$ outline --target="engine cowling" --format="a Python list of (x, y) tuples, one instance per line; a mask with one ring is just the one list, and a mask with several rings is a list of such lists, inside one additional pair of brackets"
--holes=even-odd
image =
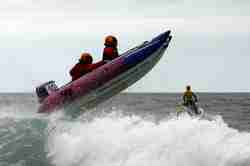
[(36, 88), (36, 92), (38, 99), (39, 103), (44, 102), (42, 101), (52, 93), (56, 91), (58, 91), (58, 89), (59, 89), (55, 83), (55, 81), (49, 81), (45, 83), (44, 83), (41, 85), (37, 87)]

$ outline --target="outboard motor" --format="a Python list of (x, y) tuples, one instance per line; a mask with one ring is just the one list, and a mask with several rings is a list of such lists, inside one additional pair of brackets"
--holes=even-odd
[(52, 93), (58, 90), (59, 90), (59, 89), (55, 83), (55, 81), (49, 81), (37, 87), (36, 88), (36, 92), (38, 99), (39, 103), (42, 103), (44, 99)]

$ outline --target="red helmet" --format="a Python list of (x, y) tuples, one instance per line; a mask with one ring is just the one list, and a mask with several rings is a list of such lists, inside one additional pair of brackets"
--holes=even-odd
[(105, 38), (105, 42), (104, 45), (107, 46), (117, 47), (118, 43), (118, 42), (116, 38), (117, 37), (115, 37), (111, 35), (110, 35)]
[(92, 56), (91, 55), (91, 54), (84, 52), (86, 53), (82, 53), (80, 58), (80, 62), (81, 61), (87, 64), (91, 64), (93, 60)]

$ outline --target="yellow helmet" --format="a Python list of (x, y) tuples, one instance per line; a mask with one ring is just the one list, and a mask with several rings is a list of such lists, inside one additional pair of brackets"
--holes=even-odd
[(91, 64), (93, 60), (91, 54), (86, 52), (85, 52), (81, 54), (80, 61), (81, 61), (87, 64)]
[(105, 38), (105, 42), (104, 45), (107, 46), (117, 47), (118, 42), (117, 41), (116, 37), (115, 37), (111, 35), (110, 35)]

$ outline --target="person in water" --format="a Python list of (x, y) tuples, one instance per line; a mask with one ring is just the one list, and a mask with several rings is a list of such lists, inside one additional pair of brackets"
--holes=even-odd
[(191, 86), (188, 85), (186, 88), (186, 90), (183, 95), (183, 100), (184, 104), (183, 105), (191, 108), (195, 113), (195, 114), (199, 114), (198, 108), (197, 107), (196, 102), (198, 102), (198, 99), (196, 94), (191, 91)]
[(82, 53), (78, 63), (70, 70), (70, 74), (72, 78), (72, 82), (73, 81), (90, 72), (97, 68), (105, 63), (106, 62), (101, 61), (97, 63), (92, 64), (93, 60), (92, 56), (88, 53)]
[(119, 56), (117, 48), (118, 42), (116, 38), (117, 37), (111, 36), (107, 36), (105, 39), (105, 44), (104, 42), (105, 47), (103, 51), (103, 58), (102, 60), (106, 62), (107, 62), (111, 61)]

